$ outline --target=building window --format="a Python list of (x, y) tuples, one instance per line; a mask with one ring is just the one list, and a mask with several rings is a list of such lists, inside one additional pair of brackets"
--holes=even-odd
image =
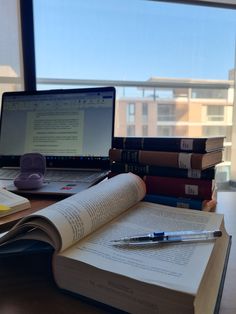
[(208, 121), (224, 121), (224, 106), (220, 105), (210, 105), (208, 106), (207, 107), (207, 117)]
[(142, 136), (148, 136), (148, 125), (143, 125), (142, 128)]
[(160, 121), (175, 121), (175, 105), (171, 104), (158, 104), (157, 107), (157, 120)]
[(222, 126), (212, 125), (210, 126), (203, 126), (202, 129), (202, 136), (226, 136), (226, 142), (231, 142), (232, 138), (232, 128), (231, 126), (225, 127), (227, 126)]
[(209, 99), (223, 99), (227, 98), (227, 90), (225, 89), (206, 89), (208, 88), (203, 89), (197, 88), (199, 89), (193, 88), (192, 91), (192, 98)]
[(157, 129), (157, 136), (172, 136), (174, 135), (174, 131), (172, 126), (158, 126)]
[(148, 105), (147, 103), (143, 103), (142, 106), (142, 122), (143, 124), (147, 124), (148, 122)]
[(127, 128), (127, 136), (135, 136), (135, 125), (128, 125)]
[(128, 103), (127, 108), (127, 123), (130, 124), (134, 124), (135, 122), (135, 104), (133, 103)]

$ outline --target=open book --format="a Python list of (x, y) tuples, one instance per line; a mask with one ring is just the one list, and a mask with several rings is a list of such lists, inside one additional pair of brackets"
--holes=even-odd
[[(114, 177), (84, 191), (61, 201), (22, 219), (9, 232), (2, 235), (0, 239), (0, 245), (6, 245), (17, 239), (36, 239), (50, 243), (55, 249), (52, 260), (52, 266), (54, 278), (59, 287), (68, 291), (113, 307), (132, 313), (213, 313), (216, 305), (228, 252), (229, 236), (225, 230), (223, 216), (218, 214), (164, 206), (141, 201), (145, 195), (145, 184), (137, 175), (126, 173)], [(142, 246), (114, 246), (111, 240), (131, 235), (163, 230), (167, 231), (186, 230), (215, 230), (220, 229), (223, 234), (218, 240), (191, 243)]]

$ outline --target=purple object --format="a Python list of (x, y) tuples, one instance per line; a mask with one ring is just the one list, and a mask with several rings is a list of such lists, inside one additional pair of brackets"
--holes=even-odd
[(40, 188), (43, 184), (44, 176), (44, 174), (46, 170), (46, 160), (44, 156), (39, 153), (27, 153), (22, 156), (20, 160), (20, 165), (21, 171), (19, 175), (15, 178), (14, 182), (15, 186), (19, 189), (28, 189), (26, 190), (36, 189)]

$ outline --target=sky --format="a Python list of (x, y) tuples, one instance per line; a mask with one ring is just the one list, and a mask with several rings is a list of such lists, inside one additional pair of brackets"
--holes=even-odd
[(125, 80), (145, 81), (152, 77), (210, 79), (228, 79), (228, 71), (234, 67), (235, 57), (236, 23), (236, 10), (204, 7), (189, 5), (182, 5), (143, 0), (34, 0), (34, 7), (36, 54), (36, 69), (38, 77), (59, 78)]

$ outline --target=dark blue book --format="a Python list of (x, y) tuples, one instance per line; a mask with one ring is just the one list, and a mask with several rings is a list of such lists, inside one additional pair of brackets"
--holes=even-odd
[(112, 148), (127, 149), (146, 150), (155, 151), (162, 151), (183, 152), (187, 152), (204, 153), (213, 151), (223, 149), (224, 141), (224, 137), (217, 137), (114, 137), (112, 141)]
[(169, 167), (163, 167), (148, 165), (144, 165), (140, 164), (132, 163), (113, 162), (110, 167), (111, 171), (115, 173), (122, 173), (131, 172), (138, 175), (142, 176), (146, 175), (159, 176), (173, 177), (186, 178), (195, 178), (202, 179), (213, 180), (215, 176), (215, 167), (208, 168), (204, 170), (194, 169), (173, 168)]
[(144, 201), (161, 204), (163, 205), (175, 207), (186, 208), (198, 210), (210, 211), (214, 209), (217, 203), (213, 200), (202, 200), (187, 198), (168, 196), (161, 195), (155, 194), (147, 194), (143, 200)]

